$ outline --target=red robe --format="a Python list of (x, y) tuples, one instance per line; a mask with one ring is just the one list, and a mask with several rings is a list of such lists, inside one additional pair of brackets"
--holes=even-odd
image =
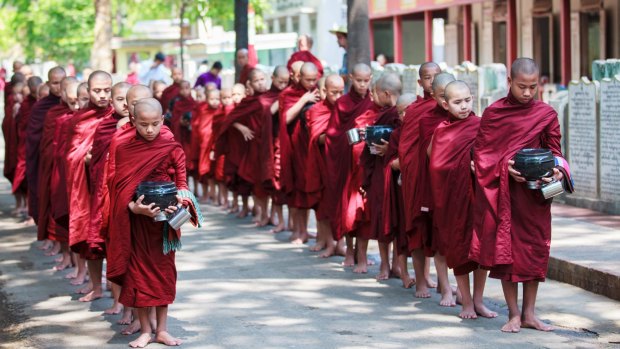
[[(282, 189), (287, 196), (287, 202), (289, 206), (294, 208), (309, 209), (318, 203), (320, 196), (320, 192), (319, 188), (312, 188), (306, 184), (306, 176), (308, 157), (308, 150), (310, 142), (310, 136), (307, 124), (307, 118), (302, 109), (295, 119), (289, 124), (286, 123), (286, 114), (291, 107), (298, 102), (303, 95), (308, 91), (298, 85), (291, 85), (282, 91), (279, 97), (279, 108), (280, 118), (279, 122), (280, 130), (279, 134), (281, 157), (281, 181)], [(307, 104), (304, 108), (308, 108)]]
[(160, 102), (162, 106), (163, 113), (165, 114), (170, 111), (170, 102), (179, 95), (180, 88), (180, 84), (174, 83), (173, 84), (165, 88), (162, 94)]
[(51, 94), (36, 102), (32, 109), (30, 119), (26, 129), (26, 174), (28, 190), (28, 204), (29, 214), (37, 223), (39, 218), (38, 210), (39, 206), (38, 199), (38, 171), (39, 165), (40, 143), (43, 131), (44, 121), (48, 110), (60, 103), (60, 98)]
[[(193, 112), (197, 104), (195, 100), (190, 96), (189, 98), (181, 97), (177, 98), (172, 109), (171, 130), (172, 130), (175, 138), (182, 146), (186, 154), (191, 154), (191, 131), (189, 127), (180, 124), (184, 114)], [(190, 157), (187, 157), (189, 169), (191, 170), (191, 167), (189, 163)]]
[(533, 100), (527, 104), (522, 104), (509, 93), (507, 97), (500, 99), (487, 108), (482, 117), (479, 131), (474, 144), (474, 159), (476, 175), (476, 182), (474, 210), (474, 230), (470, 253), (470, 258), (484, 267), (491, 268), (491, 277), (514, 282), (519, 282), (545, 279), (547, 270), (551, 238), (551, 200), (545, 200), (540, 191), (528, 189), (524, 183), (518, 183), (512, 180), (508, 172), (507, 163), (522, 148), (546, 148), (551, 150), (555, 156), (562, 157), (560, 128), (557, 115), (553, 108), (543, 102)]
[(313, 55), (310, 51), (298, 51), (293, 53), (288, 61), (287, 66), (289, 72), (292, 71), (292, 64), (297, 61), (310, 62), (314, 64), (317, 68), (319, 73), (318, 78), (320, 78), (324, 73), (322, 64), (318, 58)]
[(52, 218), (51, 206), (51, 202), (58, 199), (52, 195), (51, 189), (54, 160), (54, 146), (56, 125), (58, 120), (62, 117), (72, 112), (66, 103), (62, 103), (51, 108), (46, 114), (40, 146), (39, 176), (38, 189), (39, 204), (38, 231), (38, 240), (50, 239), (56, 241), (66, 241), (63, 237), (65, 232)]
[(68, 141), (72, 125), (71, 121), (73, 117), (73, 112), (70, 112), (57, 119), (54, 133), (53, 150), (53, 160), (51, 181), (50, 188), (50, 195), (55, 199), (51, 201), (51, 213), (57, 225), (64, 229), (64, 234), (61, 234), (61, 242), (68, 242), (69, 214), (69, 204), (67, 184), (67, 175), (66, 170), (67, 166), (66, 155), (68, 151)]
[(92, 149), (91, 154), (92, 156), (88, 170), (89, 175), (88, 179), (90, 198), (90, 224), (88, 227), (88, 234), (86, 242), (91, 252), (96, 256), (101, 257), (105, 257), (105, 239), (107, 232), (103, 231), (104, 194), (106, 190), (104, 189), (105, 175), (106, 168), (110, 144), (114, 135), (117, 130), (117, 123), (123, 117), (115, 113), (105, 117), (98, 125), (93, 138)]
[[(392, 241), (394, 237), (391, 231), (385, 231), (384, 221), (383, 202), (385, 194), (385, 182), (386, 162), (384, 157), (371, 154), (367, 145), (361, 155), (360, 163), (363, 168), (363, 178), (362, 187), (366, 193), (367, 207), (370, 217), (370, 238), (381, 242), (388, 243)], [(400, 120), (396, 107), (382, 109), (369, 125), (384, 125), (391, 126), (395, 129), (400, 127)]]
[(12, 184), (15, 173), (15, 169), (17, 160), (15, 155), (16, 141), (17, 139), (14, 131), (15, 129), (15, 121), (13, 117), (13, 108), (15, 104), (15, 96), (12, 92), (6, 95), (4, 109), (4, 117), (2, 123), (2, 130), (5, 143), (5, 151), (3, 171), (4, 175)]
[(18, 114), (15, 120), (15, 129), (17, 137), (17, 147), (14, 152), (16, 153), (16, 163), (13, 181), (12, 193), (20, 192), (25, 193), (27, 192), (26, 176), (26, 131), (32, 110), (32, 108), (36, 102), (36, 98), (29, 94), (22, 103)]
[(213, 120), (211, 142), (207, 146), (208, 149), (212, 149), (214, 151), (215, 161), (215, 167), (213, 173), (216, 181), (221, 182), (225, 182), (226, 178), (224, 169), (226, 161), (224, 151), (225, 146), (223, 141), (219, 141), (224, 139), (222, 136), (222, 129), (226, 122), (227, 118), (230, 113), (234, 109), (235, 105), (224, 106), (222, 113), (217, 115)]
[(250, 72), (255, 68), (254, 66), (249, 63), (242, 67), (242, 68), (239, 75), (239, 81), (237, 81), (245, 86), (247, 81), (248, 81)]
[(404, 218), (404, 206), (401, 183), (399, 185), (399, 179), (401, 175), (401, 170), (392, 170), (391, 165), (394, 160), (398, 159), (398, 152), (401, 136), (402, 126), (394, 130), (390, 136), (389, 145), (384, 158), (384, 187), (383, 210), (383, 230), (382, 234), (394, 236), (395, 240), (396, 248), (399, 254), (408, 254), (408, 239), (406, 233)]
[(346, 135), (346, 131), (356, 127), (356, 118), (373, 106), (369, 93), (362, 97), (353, 90), (346, 95), (340, 98), (336, 103), (335, 112), (328, 125), (326, 133), (326, 142), (325, 147), (327, 172), (329, 176), (327, 183), (326, 197), (323, 202), (328, 203), (327, 212), (332, 212), (329, 217), (335, 239), (338, 240), (348, 233), (342, 217), (347, 215), (346, 210), (348, 206), (342, 201), (342, 196), (350, 176), (350, 165), (352, 161), (352, 156), (351, 147), (348, 143)]
[(207, 147), (213, 144), (211, 140), (213, 133), (213, 123), (216, 116), (223, 115), (223, 108), (212, 109), (205, 101), (197, 104), (194, 110), (192, 120), (191, 151), (190, 155), (192, 166), (197, 172), (200, 178), (210, 175), (211, 166), (212, 162), (210, 158), (211, 149)]
[(271, 125), (270, 135), (272, 170), (272, 179), (271, 183), (265, 183), (265, 188), (271, 196), (274, 205), (282, 205), (286, 204), (286, 194), (282, 191), (281, 180), (281, 164), (280, 141), (279, 137), (280, 129), (280, 123), (279, 110), (272, 114), (271, 113), (271, 106), (276, 102), (277, 102), (282, 91), (272, 85), (270, 90), (266, 92), (264, 98), (270, 100), (272, 105), (266, 106), (268, 109), (266, 112), (269, 124)]
[(88, 170), (84, 159), (93, 144), (95, 133), (99, 124), (114, 113), (114, 108), (110, 105), (106, 108), (98, 108), (91, 106), (76, 113), (71, 120), (72, 129), (69, 135), (66, 159), (67, 177), (67, 193), (69, 200), (69, 245), (73, 251), (80, 254), (83, 259), (98, 259), (102, 257), (91, 252), (87, 244), (90, 223), (90, 206), (91, 202), (88, 181)]
[(472, 113), (464, 120), (451, 119), (443, 122), (436, 128), (432, 140), (432, 150), (429, 163), (429, 171), (433, 203), (433, 221), (434, 233), (433, 237), (438, 253), (446, 257), (448, 267), (453, 268), (456, 276), (469, 273), (477, 267), (476, 263), (471, 261), (468, 257), (473, 228), (473, 218), (474, 180), (470, 165), (472, 159), (471, 150), (480, 125), (480, 118)]
[(407, 108), (401, 129), (399, 149), (398, 150), (401, 171), (404, 208), (405, 227), (408, 237), (409, 251), (423, 247), (423, 242), (420, 238), (414, 240), (411, 234), (413, 232), (415, 192), (415, 184), (417, 180), (419, 156), (420, 149), (419, 144), (419, 120), (421, 115), (435, 108), (437, 102), (426, 92), (424, 98), (419, 98)]
[(325, 204), (326, 190), (326, 183), (328, 176), (325, 159), (325, 146), (319, 143), (319, 139), (321, 135), (325, 134), (335, 106), (326, 100), (324, 100), (310, 107), (306, 114), (310, 137), (306, 170), (306, 184), (311, 192), (319, 192), (320, 199), (316, 208), (317, 220), (321, 221), (329, 218), (329, 213), (327, 210), (328, 205)]
[[(167, 127), (162, 127), (159, 136), (153, 141), (147, 141), (136, 133), (135, 128), (128, 128), (117, 133), (110, 147), (110, 163), (108, 175), (108, 184), (110, 199), (110, 213), (109, 232), (107, 275), (108, 279), (123, 286), (121, 301), (124, 305), (138, 307), (163, 305), (171, 303), (174, 299), (174, 287), (176, 280), (176, 270), (174, 264), (174, 252), (163, 254), (163, 244), (164, 222), (154, 223), (152, 218), (131, 213), (127, 206), (134, 198), (135, 191), (140, 183), (147, 180), (164, 181), (174, 181), (179, 190), (187, 190), (184, 152)], [(167, 239), (180, 238), (180, 231), (166, 230)]]

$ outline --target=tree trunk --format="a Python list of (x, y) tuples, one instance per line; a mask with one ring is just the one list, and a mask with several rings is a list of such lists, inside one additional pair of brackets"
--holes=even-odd
[(184, 39), (183, 24), (187, 4), (187, 0), (183, 0), (181, 5), (180, 12), (180, 22), (179, 26), (180, 32), (179, 38), (180, 52), (180, 68), (183, 73), (184, 71)]
[[(248, 12), (249, 0), (235, 0), (235, 13), (234, 28), (236, 35), (236, 51), (242, 48), (248, 48), (249, 41), (248, 20)], [(235, 64), (236, 68), (235, 75), (235, 81), (239, 81), (239, 75), (242, 67), (239, 66), (235, 55)]]
[(94, 0), (95, 10), (95, 17), (94, 40), (93, 47), (91, 53), (91, 64), (93, 69), (98, 70), (103, 70), (111, 73), (113, 69), (112, 48), (111, 50), (112, 32), (111, 9), (111, 0)]
[(348, 68), (350, 73), (354, 65), (358, 63), (364, 63), (370, 65), (370, 45), (368, 5), (368, 0), (347, 0), (348, 36), (348, 47), (347, 51), (348, 59)]

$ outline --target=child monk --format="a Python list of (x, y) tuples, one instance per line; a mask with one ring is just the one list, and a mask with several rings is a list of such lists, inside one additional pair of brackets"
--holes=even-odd
[[(129, 344), (132, 348), (144, 347), (153, 341), (152, 332), (156, 331), (154, 341), (171, 346), (180, 345), (182, 341), (170, 335), (167, 331), (167, 321), (168, 305), (174, 301), (176, 289), (175, 251), (181, 248), (180, 239), (181, 232), (173, 230), (162, 222), (154, 222), (152, 218), (161, 211), (161, 208), (143, 204), (143, 196), (133, 199), (137, 186), (143, 181), (173, 181), (178, 189), (178, 203), (189, 208), (193, 224), (199, 225), (202, 220), (196, 200), (187, 188), (185, 167), (186, 161), (182, 147), (171, 136), (159, 134), (164, 122), (160, 103), (153, 98), (140, 100), (135, 107), (136, 137), (119, 145), (115, 153), (115, 173), (110, 182), (111, 212), (114, 217), (111, 228), (130, 231), (131, 236), (129, 240), (130, 248), (125, 250), (128, 256), (122, 256), (127, 262), (120, 300), (122, 304), (137, 308), (141, 327), (141, 335)], [(152, 328), (149, 319), (149, 307), (156, 307), (156, 328)], [(178, 210), (175, 205), (164, 209), (169, 215)]]
[[(543, 322), (535, 314), (535, 304), (539, 282), (544, 281), (547, 273), (551, 236), (551, 200), (546, 200), (538, 190), (530, 190), (525, 184), (525, 179), (514, 167), (513, 156), (523, 148), (549, 148), (556, 158), (556, 167), (552, 176), (544, 179), (545, 183), (552, 180), (563, 181), (564, 187), (571, 190), (568, 164), (561, 154), (561, 134), (557, 114), (553, 108), (544, 102), (535, 99), (539, 84), (539, 68), (531, 58), (519, 58), (511, 64), (508, 96), (497, 101), (487, 108), (483, 114), (479, 131), (474, 143), (474, 163), (476, 178), (474, 213), (474, 230), (470, 253), (470, 258), (486, 268), (491, 268), (490, 277), (500, 279), (509, 312), (508, 322), (501, 329), (505, 332), (519, 332), (522, 327), (550, 331), (553, 327)], [(518, 304), (518, 283), (523, 283), (523, 302), (521, 310)]]
[(195, 115), (200, 119), (192, 130), (193, 134), (195, 132), (200, 141), (199, 142), (196, 155), (198, 176), (203, 184), (203, 199), (209, 198), (214, 205), (218, 206), (222, 204), (221, 200), (221, 196), (217, 188), (215, 175), (216, 165), (213, 158), (212, 149), (213, 125), (215, 118), (220, 118), (223, 114), (224, 110), (221, 106), (220, 95), (220, 91), (216, 89), (206, 90), (205, 99), (196, 109)]
[(352, 153), (345, 132), (355, 127), (357, 118), (373, 106), (370, 96), (369, 90), (372, 74), (370, 67), (365, 64), (357, 64), (352, 69), (349, 78), (352, 82), (352, 87), (349, 93), (338, 99), (334, 113), (327, 127), (325, 146), (327, 172), (329, 176), (327, 183), (327, 195), (324, 200), (328, 204), (327, 211), (332, 213), (328, 216), (336, 242), (346, 237), (347, 248), (344, 263), (344, 267), (352, 267), (355, 263), (355, 252), (353, 246), (353, 239), (360, 226), (355, 224), (356, 212), (348, 212), (349, 197), (345, 190), (351, 174), (349, 165), (352, 161)]
[(228, 88), (223, 88), (220, 92), (221, 113), (215, 116), (213, 120), (210, 144), (206, 147), (211, 150), (209, 156), (213, 158), (211, 172), (217, 186), (219, 197), (218, 199), (223, 209), (228, 211), (230, 207), (228, 195), (228, 188), (226, 185), (226, 179), (224, 171), (225, 161), (225, 155), (219, 153), (218, 149), (220, 130), (228, 114), (233, 110), (235, 105), (233, 102), (232, 93), (232, 89)]
[[(192, 112), (196, 106), (196, 102), (191, 95), (192, 90), (191, 85), (188, 81), (184, 80), (179, 83), (179, 94), (171, 103), (171, 109), (172, 117), (170, 120), (170, 128), (175, 136), (175, 138), (183, 147), (186, 154), (190, 154), (191, 150), (191, 122)], [(197, 187), (198, 181), (196, 175), (191, 170), (194, 181), (194, 193), (197, 194)], [(190, 164), (188, 161), (189, 168), (192, 169)]]
[[(487, 272), (478, 268), (478, 264), (468, 258), (473, 228), (473, 201), (474, 197), (473, 176), (471, 169), (473, 143), (479, 128), (480, 120), (472, 111), (473, 98), (469, 87), (465, 82), (457, 80), (449, 83), (445, 89), (445, 98), (441, 106), (450, 113), (449, 120), (444, 121), (435, 129), (429, 151), (430, 155), (429, 170), (433, 200), (433, 236), (438, 255), (445, 256), (448, 268), (452, 268), (456, 278), (462, 306), (459, 316), (464, 319), (475, 319), (479, 315), (486, 317), (496, 317), (497, 313), (491, 311), (483, 304), (483, 294)], [(469, 275), (472, 271), (474, 275), (474, 290), (472, 299)]]
[[(228, 170), (230, 162), (229, 156), (231, 156), (230, 152), (236, 153), (238, 148), (234, 141), (228, 139), (228, 137), (219, 137), (219, 136), (227, 131), (221, 126), (218, 136), (218, 145), (216, 151), (216, 158), (226, 153), (224, 164), (225, 162), (224, 171), (228, 188), (233, 194), (232, 204), (229, 213), (237, 213), (240, 218), (247, 216), (249, 209), (247, 195), (241, 195), (242, 199), (242, 208), (240, 211), (238, 202), (239, 196), (238, 186), (235, 183), (233, 174)], [(232, 102), (235, 107), (240, 104), (242, 100), (246, 97), (246, 87), (242, 84), (237, 83), (232, 87), (231, 96)], [(228, 114), (234, 110), (234, 108), (228, 112), (226, 117), (228, 120)]]
[(159, 99), (163, 109), (164, 114), (171, 113), (172, 108), (171, 103), (179, 94), (181, 86), (180, 85), (183, 80), (183, 71), (179, 68), (175, 67), (171, 69), (171, 75), (173, 82), (170, 86), (166, 87), (162, 92), (161, 96)]

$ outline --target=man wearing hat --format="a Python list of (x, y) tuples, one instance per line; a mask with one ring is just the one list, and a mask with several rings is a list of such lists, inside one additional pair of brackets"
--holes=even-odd
[(347, 37), (348, 37), (347, 27), (335, 25), (329, 32), (336, 35), (339, 47), (342, 47), (345, 51), (343, 57), (343, 61), (341, 69), (339, 70), (339, 74), (346, 82), (348, 73), (348, 66), (347, 62), (348, 58), (347, 55), (348, 45), (348, 41)]
[(169, 73), (163, 64), (165, 60), (165, 55), (161, 52), (159, 52), (155, 55), (153, 63), (149, 69), (140, 75), (140, 82), (145, 85), (150, 86), (150, 83), (156, 81), (164, 81), (168, 86), (172, 82)]

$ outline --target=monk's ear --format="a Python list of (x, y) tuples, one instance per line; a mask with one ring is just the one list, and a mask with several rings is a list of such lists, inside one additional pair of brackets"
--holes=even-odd
[(507, 78), (508, 86), (510, 87), (512, 84), (512, 79), (509, 75)]
[(444, 99), (442, 102), (442, 107), (446, 110), (448, 110), (448, 104), (447, 100)]

